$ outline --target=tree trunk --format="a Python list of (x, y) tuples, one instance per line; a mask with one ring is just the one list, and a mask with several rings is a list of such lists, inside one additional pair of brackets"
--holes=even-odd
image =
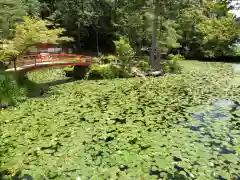
[(94, 30), (96, 31), (96, 44), (97, 54), (99, 54), (99, 35), (98, 30)]
[(152, 34), (152, 42), (151, 51), (150, 60), (150, 64), (152, 68), (155, 68), (155, 64), (156, 58), (155, 58), (157, 47), (157, 31), (158, 15), (158, 10), (157, 3), (155, 0), (154, 15), (153, 29)]

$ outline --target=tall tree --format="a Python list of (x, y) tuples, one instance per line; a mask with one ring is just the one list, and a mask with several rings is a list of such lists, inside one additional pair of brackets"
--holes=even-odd
[(2, 32), (2, 36), (4, 36), (5, 38), (10, 37), (15, 23), (22, 20), (22, 18), (26, 13), (24, 6), (21, 0), (0, 0), (0, 31)]
[(55, 28), (49, 29), (48, 26), (52, 25), (49, 21), (36, 18), (31, 18), (27, 16), (23, 18), (23, 22), (17, 24), (16, 27), (13, 38), (10, 40), (6, 40), (4, 45), (2, 49), (0, 51), (0, 60), (15, 60), (17, 56), (22, 55), (28, 50), (28, 48), (36, 46), (41, 43), (45, 43), (56, 44), (60, 43), (62, 41), (70, 41), (73, 39), (66, 37), (62, 36), (62, 35), (65, 30), (62, 28)]

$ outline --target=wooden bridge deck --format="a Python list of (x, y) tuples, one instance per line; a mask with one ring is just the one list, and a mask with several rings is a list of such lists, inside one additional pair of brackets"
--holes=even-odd
[(36, 70), (44, 68), (54, 67), (61, 66), (90, 66), (92, 63), (92, 57), (73, 54), (53, 54), (55, 55), (50, 55), (46, 58), (38, 58), (32, 59), (34, 58), (19, 60), (15, 61), (14, 67), (12, 67), (6, 70), (8, 72), (20, 71), (27, 72)]

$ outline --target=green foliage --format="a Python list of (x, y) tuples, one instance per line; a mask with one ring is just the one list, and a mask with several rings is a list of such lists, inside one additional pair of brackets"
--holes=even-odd
[[(232, 119), (213, 119), (211, 114), (206, 113), (205, 117), (206, 125), (202, 127), (200, 131), (192, 131), (189, 126), (200, 125), (204, 122), (192, 119), (192, 113), (201, 113), (210, 108), (206, 105), (216, 100), (224, 98), (228, 99), (239, 100), (240, 96), (239, 88), (228, 86), (233, 76), (229, 65), (224, 64), (200, 63), (196, 61), (196, 68), (203, 67), (204, 71), (195, 69), (180, 74), (158, 78), (147, 78), (147, 82), (141, 78), (73, 82), (52, 87), (46, 98), (30, 99), (22, 104), (16, 109), (11, 109), (0, 112), (1, 119), (0, 124), (0, 169), (8, 171), (9, 180), (14, 175), (22, 176), (26, 174), (31, 175), (35, 179), (66, 179), (66, 177), (86, 179), (159, 179), (157, 176), (167, 179), (171, 177), (180, 177), (188, 180), (188, 176), (205, 179), (214, 179), (221, 176), (226, 179), (235, 178), (240, 171), (238, 159), (239, 147), (238, 129), (239, 115), (238, 111), (233, 112)], [(39, 84), (53, 79), (52, 71), (42, 71), (41, 76), (43, 81), (37, 77)], [(227, 149), (238, 152), (234, 154), (224, 154), (218, 153), (225, 145)], [(228, 143), (228, 133), (236, 147)], [(176, 167), (184, 168), (184, 171), (177, 172)], [(210, 146), (215, 143), (221, 143), (220, 147)], [(184, 122), (188, 124), (180, 125)], [(35, 73), (30, 76), (39, 74)]]
[(129, 43), (129, 40), (123, 37), (122, 37), (117, 41), (115, 41), (116, 48), (116, 52), (118, 61), (118, 63), (124, 71), (125, 70), (130, 70), (130, 67), (134, 61), (134, 57), (135, 53), (133, 49)]
[(164, 71), (170, 73), (180, 73), (182, 69), (180, 65), (181, 61), (185, 60), (184, 56), (180, 55), (181, 54), (174, 55), (170, 54), (169, 56), (170, 60), (166, 60), (163, 65), (164, 67)]
[(142, 71), (146, 72), (150, 70), (149, 59), (149, 57), (147, 56), (143, 56), (145, 57), (142, 57), (138, 60), (135, 61), (134, 65)]
[(88, 76), (89, 79), (110, 79), (119, 78), (128, 77), (128, 73), (124, 71), (124, 70), (116, 66), (109, 64), (105, 64), (107, 65), (93, 65), (93, 66)]
[(107, 55), (109, 56), (102, 56), (100, 59), (101, 63), (106, 64), (112, 63), (116, 63), (117, 61), (117, 57), (112, 55)]
[(21, 21), (22, 17), (27, 14), (26, 13), (25, 8), (23, 3), (22, 0), (1, 0), (0, 3), (0, 22), (1, 36), (5, 37), (3, 38), (8, 38), (12, 36), (13, 28), (14, 30), (14, 25), (17, 21)]
[(179, 26), (175, 21), (171, 20), (166, 20), (162, 17), (159, 18), (161, 19), (159, 25), (160, 26), (158, 30), (158, 42), (160, 49), (161, 47), (161, 52), (165, 52), (163, 53), (169, 52), (167, 51), (173, 48), (176, 48), (180, 47), (180, 43), (179, 45), (178, 40), (182, 37), (178, 34), (177, 30)]
[(26, 11), (29, 16), (35, 16), (39, 15), (41, 7), (41, 5), (40, 1), (36, 0), (23, 0), (23, 3)]
[(4, 46), (2, 50), (0, 50), (1, 58), (1, 60), (5, 60), (5, 56), (7, 61), (9, 59), (8, 57), (15, 59), (19, 55), (21, 55), (25, 53), (28, 49), (29, 48), (37, 45), (42, 43), (57, 44), (63, 41), (71, 41), (72, 39), (67, 37), (61, 36), (63, 34), (64, 30), (65, 29), (61, 28), (50, 29), (47, 27), (52, 25), (53, 24), (48, 21), (37, 18), (23, 17), (24, 21), (16, 25), (15, 33), (13, 39), (8, 41), (7, 42)]
[(60, 36), (63, 34), (64, 30), (65, 29), (61, 28), (50, 29), (47, 27), (53, 25), (49, 21), (36, 18), (24, 17), (24, 22), (20, 23), (16, 26), (15, 35), (13, 39), (15, 49), (19, 51), (21, 53), (25, 52), (29, 47), (35, 46), (40, 43), (58, 44), (62, 41), (69, 41), (72, 39), (70, 38)]
[(74, 73), (74, 66), (68, 66), (63, 69), (67, 77), (73, 77)]
[[(10, 29), (14, 29), (14, 24), (18, 19), (21, 20), (23, 15), (27, 15), (31, 16), (36, 15), (40, 16), (45, 20), (47, 19), (53, 23), (50, 27), (61, 27), (65, 29), (64, 35), (75, 39), (71, 44), (74, 48), (76, 52), (82, 51), (84, 46), (87, 50), (96, 51), (95, 44), (98, 50), (106, 52), (113, 52), (112, 42), (121, 37), (128, 37), (129, 43), (138, 56), (142, 55), (141, 48), (148, 47), (151, 43), (151, 38), (155, 7), (157, 7), (158, 24), (157, 31), (157, 35), (158, 47), (161, 52), (169, 52), (169, 50), (181, 47), (185, 48), (186, 55), (193, 56), (208, 57), (226, 55), (233, 55), (229, 48), (238, 36), (239, 30), (235, 17), (230, 18), (228, 14), (231, 0), (227, 1), (208, 1), (164, 0), (160, 1), (144, 0), (139, 1), (113, 0), (98, 1), (92, 0), (87, 1), (67, 0), (50, 1), (44, 0), (39, 1), (35, 0), (2, 0), (2, 4), (8, 3), (8, 6), (0, 6), (0, 15), (2, 11), (2, 19), (1, 23), (5, 34), (12, 34)], [(219, 34), (223, 34), (224, 40), (223, 42)]]
[(4, 72), (0, 72), (0, 108), (3, 107), (5, 107), (16, 104), (19, 101), (25, 96), (24, 90), (20, 87), (16, 78), (13, 74), (6, 73)]
[(9, 61), (16, 60), (16, 58), (19, 54), (19, 50), (18, 52), (15, 48), (14, 50), (13, 43), (9, 41), (9, 42), (6, 43), (8, 44), (4, 44), (3, 47), (0, 51), (0, 61), (4, 62), (5, 61)]
[(100, 58), (96, 57), (93, 57), (92, 62), (94, 64), (100, 64), (101, 63)]
[(202, 34), (203, 38), (203, 43), (202, 41), (203, 47), (203, 51), (206, 57), (217, 57), (222, 56), (233, 55), (233, 53), (230, 48), (230, 46), (239, 35), (240, 33), (240, 25), (236, 23), (234, 16), (230, 14), (226, 17), (221, 17), (218, 19), (209, 19), (202, 22), (197, 26), (197, 30)]
[(186, 53), (187, 55), (192, 56), (196, 55), (199, 56), (211, 57), (231, 56), (235, 54), (231, 49), (232, 44), (236, 41), (239, 35), (239, 29), (240, 27), (236, 19), (233, 15), (228, 13), (228, 3), (225, 1), (206, 1), (204, 6), (201, 8), (196, 7), (196, 5), (191, 6), (186, 8), (181, 11), (180, 18), (177, 20), (181, 27), (178, 31), (182, 34), (182, 38), (180, 42), (182, 46), (188, 49)]

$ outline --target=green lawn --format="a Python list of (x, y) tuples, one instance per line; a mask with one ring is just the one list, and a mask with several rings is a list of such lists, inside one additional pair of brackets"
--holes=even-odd
[[(239, 128), (240, 114), (239, 109), (231, 112), (225, 109), (221, 109), (221, 113), (228, 115), (221, 118), (215, 118), (210, 103), (220, 99), (240, 100), (240, 90), (230, 83), (234, 76), (230, 65), (218, 63), (202, 63), (195, 61), (188, 62), (183, 61), (184, 72), (180, 74), (157, 78), (147, 78), (147, 80), (139, 78), (92, 81), (77, 81), (64, 83), (61, 69), (55, 70), (44, 70), (30, 74), (30, 78), (39, 83), (52, 82), (49, 91), (42, 97), (30, 99), (16, 107), (6, 110), (0, 111), (0, 168), (8, 171), (2, 179), (15, 175), (21, 176), (27, 174), (37, 179), (75, 179), (79, 177), (83, 179), (120, 179), (125, 180), (130, 179), (143, 180), (164, 178), (187, 179), (193, 178), (200, 179), (216, 179), (220, 177), (228, 179), (240, 176), (239, 156), (240, 150)], [(191, 116), (198, 114), (205, 113), (203, 122)]]

